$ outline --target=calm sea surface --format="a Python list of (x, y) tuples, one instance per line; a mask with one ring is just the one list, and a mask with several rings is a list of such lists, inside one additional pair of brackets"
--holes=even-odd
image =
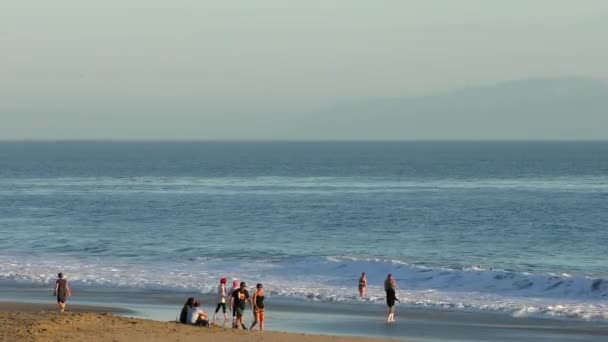
[(408, 304), (588, 319), (608, 319), (608, 142), (565, 143), (499, 142), (273, 143), (245, 142), (123, 143), (82, 142), (32, 143), (4, 142), (0, 144), (0, 283), (47, 285), (60, 269), (78, 286), (151, 290), (211, 292), (219, 276), (265, 282), (273, 295), (320, 300), (356, 301), (356, 279), (362, 270), (370, 274), (370, 302), (382, 302), (382, 279), (391, 271), (401, 284), (403, 297)]

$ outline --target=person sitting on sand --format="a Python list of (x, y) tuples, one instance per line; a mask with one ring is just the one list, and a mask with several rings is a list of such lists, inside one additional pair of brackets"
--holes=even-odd
[(367, 277), (365, 272), (362, 272), (362, 274), (360, 278), (359, 279), (358, 287), (360, 295), (361, 299), (362, 298), (366, 296), (367, 284)]
[(208, 319), (208, 315), (200, 308), (200, 304), (202, 304), (198, 301), (194, 301), (193, 306), (189, 311), (188, 316), (188, 323), (193, 324), (200, 326), (206, 326), (206, 327), (210, 326)]
[(251, 331), (259, 322), (259, 330), (262, 331), (264, 330), (265, 318), (265, 303), (264, 305), (265, 294), (262, 283), (258, 283), (256, 286), (256, 291), (253, 296), (253, 309), (254, 321), (250, 327)]
[(188, 322), (188, 315), (191, 308), (192, 308), (195, 301), (194, 297), (189, 297), (183, 307), (180, 314), (179, 322), (183, 324), (187, 324)]
[(222, 278), (218, 286), (217, 291), (217, 306), (213, 318), (213, 323), (216, 324), (217, 314), (221, 308), (223, 312), (224, 318), (223, 326), (225, 326), (227, 322), (228, 316), (226, 312), (226, 301), (228, 297), (226, 286), (227, 280), (226, 278)]
[(246, 285), (245, 281), (240, 283), (240, 288), (234, 291), (231, 298), (231, 306), (235, 308), (236, 313), (236, 317), (235, 328), (238, 328), (239, 324), (243, 330), (247, 329), (245, 325), (244, 318), (244, 312), (246, 307), (246, 303), (253, 305), (248, 292), (246, 289)]
[[(236, 311), (233, 305), (233, 302), (231, 298), (231, 302), (229, 307), (232, 312), (232, 327), (235, 328), (237, 327), (236, 322)], [(234, 282), (233, 280), (233, 285), (228, 295), (232, 298), (233, 293), (237, 290), (238, 290), (240, 286), (239, 282), (235, 280)]]
[(68, 281), (64, 277), (63, 273), (58, 273), (58, 278), (55, 285), (54, 292), (53, 296), (57, 296), (57, 302), (61, 312), (65, 311), (67, 299), (71, 296), (71, 290), (68, 284)]

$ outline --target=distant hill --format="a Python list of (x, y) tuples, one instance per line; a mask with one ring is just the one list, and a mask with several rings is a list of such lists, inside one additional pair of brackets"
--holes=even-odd
[(512, 81), (489, 86), (467, 88), (442, 94), (427, 96), (382, 99), (338, 105), (313, 114), (316, 135), (321, 139), (325, 135), (335, 137), (337, 131), (340, 139), (549, 139), (608, 139), (608, 85), (605, 81), (583, 78), (561, 78), (557, 79), (537, 79)]

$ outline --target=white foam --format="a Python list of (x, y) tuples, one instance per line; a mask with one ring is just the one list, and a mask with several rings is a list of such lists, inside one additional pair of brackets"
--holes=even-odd
[(43, 193), (65, 192), (76, 193), (83, 191), (90, 192), (122, 192), (129, 191), (175, 193), (208, 193), (237, 194), (245, 190), (258, 194), (295, 193), (340, 193), (433, 191), (449, 189), (496, 189), (562, 191), (585, 191), (604, 192), (608, 191), (608, 177), (577, 177), (527, 178), (501, 179), (497, 178), (479, 179), (408, 179), (380, 177), (277, 177), (135, 177), (127, 178), (105, 177), (79, 177), (35, 179), (31, 178), (10, 178), (0, 179), (0, 184), (8, 194), (12, 191)]
[(56, 272), (62, 271), (69, 277), (73, 287), (112, 287), (130, 289), (212, 293), (220, 277), (237, 278), (252, 282), (263, 282), (269, 295), (294, 297), (317, 301), (359, 302), (356, 286), (358, 277), (362, 271), (367, 272), (370, 281), (368, 302), (382, 303), (384, 299), (383, 281), (387, 273), (392, 273), (401, 286), (400, 297), (404, 305), (470, 310), (485, 310), (506, 312), (516, 316), (538, 316), (595, 320), (608, 320), (608, 286), (605, 280), (580, 276), (520, 273), (488, 269), (478, 266), (460, 270), (414, 266), (398, 260), (362, 259), (346, 257), (313, 257), (274, 261), (270, 260), (252, 261), (211, 259), (177, 262), (127, 263), (116, 260), (88, 258), (60, 258), (36, 260), (29, 260), (25, 257), (0, 256), (0, 278), (4, 283), (49, 286), (54, 281)]

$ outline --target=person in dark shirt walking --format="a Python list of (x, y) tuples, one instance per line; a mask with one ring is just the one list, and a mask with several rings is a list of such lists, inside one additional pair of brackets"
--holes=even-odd
[(236, 311), (236, 317), (235, 328), (238, 328), (239, 324), (243, 330), (247, 329), (244, 322), (244, 313), (246, 308), (246, 304), (252, 305), (252, 302), (248, 292), (246, 289), (246, 285), (245, 281), (240, 283), (240, 288), (234, 291), (233, 292), (231, 298), (231, 305)]

